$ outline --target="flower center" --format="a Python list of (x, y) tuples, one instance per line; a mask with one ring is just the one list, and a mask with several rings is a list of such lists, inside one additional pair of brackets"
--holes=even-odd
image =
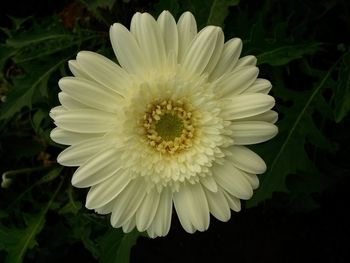
[(155, 126), (155, 130), (161, 138), (167, 141), (169, 141), (173, 140), (177, 137), (181, 137), (183, 128), (184, 127), (182, 119), (175, 115), (173, 115), (169, 113), (165, 113), (156, 124)]
[(148, 105), (146, 113), (144, 114), (143, 125), (148, 144), (150, 145), (163, 154), (170, 154), (172, 155), (178, 153), (191, 147), (195, 129), (194, 129), (192, 113), (189, 111), (184, 103), (180, 101), (174, 102), (171, 100), (158, 100), (153, 103)]

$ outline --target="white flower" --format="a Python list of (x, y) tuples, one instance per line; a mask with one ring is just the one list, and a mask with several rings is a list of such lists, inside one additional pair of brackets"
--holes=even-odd
[(52, 109), (51, 115), (57, 126), (51, 133), (51, 137), (55, 142), (70, 146), (58, 156), (58, 162), (64, 166), (79, 166), (73, 176), (72, 185), (82, 188), (90, 187), (85, 206), (101, 214), (111, 214), (112, 227), (122, 227), (126, 233), (136, 227), (140, 231), (147, 231), (150, 237), (165, 236), (170, 229), (173, 205), (184, 229), (190, 233), (207, 230), (211, 214), (221, 221), (228, 221), (232, 210), (237, 211), (241, 210), (240, 199), (249, 199), (259, 184), (256, 174), (264, 173), (266, 165), (259, 156), (244, 146), (264, 142), (277, 135), (277, 127), (273, 124), (277, 119), (277, 113), (271, 110), (275, 103), (273, 97), (267, 95), (271, 87), (270, 81), (258, 78), (255, 56), (240, 57), (242, 42), (238, 37), (225, 42), (221, 27), (208, 26), (197, 33), (196, 21), (191, 13), (187, 12), (182, 15), (177, 23), (169, 12), (165, 11), (156, 20), (147, 13), (136, 13), (132, 18), (130, 30), (117, 23), (110, 27), (110, 37), (119, 65), (96, 53), (84, 51), (78, 53), (76, 60), (68, 61), (74, 77), (64, 77), (59, 82), (60, 89), (59, 100), (62, 105)]

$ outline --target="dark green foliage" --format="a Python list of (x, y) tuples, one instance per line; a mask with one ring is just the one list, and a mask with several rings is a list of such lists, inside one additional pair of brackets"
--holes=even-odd
[[(288, 193), (287, 202), (288, 210), (292, 212), (313, 210), (319, 205), (313, 194), (321, 194), (350, 170), (342, 162), (345, 158), (334, 158), (349, 139), (348, 130), (350, 103), (350, 67), (349, 40), (343, 37), (350, 34), (349, 5), (342, 1), (308, 1), (198, 0), (183, 1), (171, 0), (148, 1), (96, 0), (82, 0), (74, 3), (68, 3), (60, 13), (52, 13), (48, 3), (46, 16), (10, 17), (1, 25), (0, 44), (0, 172), (3, 176), (6, 188), (0, 188), (0, 262), (63, 262), (78, 253), (81, 261), (92, 259), (102, 262), (128, 262), (131, 247), (135, 244), (139, 233), (135, 231), (126, 235), (119, 229), (111, 229), (108, 216), (100, 216), (84, 208), (86, 190), (72, 188), (70, 180), (74, 170), (60, 167), (56, 163), (56, 156), (63, 148), (50, 140), (49, 133), (54, 126), (48, 115), (51, 108), (57, 105), (58, 81), (60, 77), (70, 74), (67, 68), (67, 61), (74, 58), (79, 50), (93, 50), (114, 59), (108, 37), (109, 24), (116, 21), (129, 22), (133, 13), (137, 11), (147, 11), (155, 15), (166, 9), (171, 11), (177, 19), (185, 10), (195, 13), (199, 29), (208, 24), (223, 26), (226, 38), (239, 37), (244, 40), (243, 55), (252, 54), (257, 56), (261, 77), (269, 79), (273, 84), (272, 94), (276, 99), (276, 110), (279, 114), (279, 134), (273, 140), (253, 147), (266, 161), (268, 170), (261, 178), (261, 183), (252, 199), (246, 202), (247, 207), (259, 206), (268, 201), (274, 202), (274, 196)], [(333, 28), (340, 23), (344, 28)]]

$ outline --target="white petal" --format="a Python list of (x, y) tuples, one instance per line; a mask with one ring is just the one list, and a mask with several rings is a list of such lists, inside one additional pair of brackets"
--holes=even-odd
[(206, 73), (209, 75), (210, 75), (212, 71), (216, 68), (219, 60), (222, 54), (224, 46), (224, 35), (222, 31), (219, 32), (215, 45), (215, 49), (214, 47), (213, 53), (204, 71)]
[(105, 215), (111, 213), (114, 205), (113, 199), (112, 201), (101, 207), (95, 209), (95, 211), (96, 213)]
[(164, 188), (161, 193), (158, 207), (154, 218), (153, 221), (150, 226), (147, 230), (149, 236), (153, 238), (157, 236), (166, 236), (168, 233), (170, 229), (172, 214), (172, 194), (171, 189), (167, 188)]
[(67, 148), (58, 155), (57, 160), (61, 165), (68, 166), (80, 166), (90, 158), (103, 149), (108, 147), (110, 145), (111, 141), (105, 138), (92, 138), (73, 145)]
[(230, 161), (225, 161), (223, 165), (216, 165), (213, 167), (215, 178), (218, 184), (224, 189), (232, 195), (237, 197), (241, 199), (247, 200), (251, 198), (253, 193), (252, 187), (249, 182), (245, 177), (242, 171), (238, 170)]
[(241, 39), (237, 38), (233, 38), (228, 41), (224, 44), (223, 53), (222, 51), (221, 57), (212, 73), (211, 72), (210, 79), (212, 80), (216, 79), (220, 77), (226, 73), (232, 71), (241, 53), (242, 47), (242, 43)]
[(69, 60), (68, 63), (69, 68), (72, 73), (75, 77), (77, 77), (89, 80), (93, 80), (78, 64), (76, 60)]
[(206, 176), (202, 178), (201, 177), (200, 181), (205, 188), (212, 192), (217, 192), (217, 185), (215, 179), (214, 180), (213, 176)]
[(244, 91), (244, 93), (259, 93), (268, 94), (272, 87), (271, 82), (265, 79), (258, 78), (251, 86)]
[(165, 46), (166, 53), (167, 55), (172, 51), (177, 59), (178, 53), (178, 32), (176, 22), (174, 18), (169, 11), (163, 11), (158, 18), (157, 21), (158, 22)]
[(117, 57), (119, 64), (128, 72), (133, 74), (137, 74), (144, 75), (146, 67), (144, 55), (143, 55), (137, 42), (132, 34), (122, 25), (118, 23), (116, 23), (111, 26), (110, 31), (110, 37), (112, 46), (115, 53)]
[(112, 90), (96, 83), (96, 84), (90, 81), (73, 77), (65, 77), (60, 79), (58, 83), (61, 90), (67, 94), (74, 99), (84, 104), (100, 110), (111, 112), (117, 112), (119, 108), (119, 105), (122, 99), (120, 95)]
[(136, 224), (135, 216), (131, 217), (125, 224), (123, 224), (122, 228), (124, 233), (129, 233), (135, 228)]
[(234, 72), (242, 67), (251, 66), (256, 66), (257, 61), (256, 57), (252, 55), (248, 55), (248, 56), (243, 57), (238, 60), (233, 70)]
[(160, 30), (159, 26), (155, 20), (150, 14), (146, 13), (141, 14), (136, 16), (133, 20), (133, 28), (135, 28), (135, 32), (133, 33), (139, 45), (141, 51), (144, 56), (146, 64), (150, 67), (160, 69), (164, 65), (166, 58), (165, 49), (163, 39)]
[(86, 203), (86, 207), (90, 209), (96, 209), (105, 205), (109, 203), (125, 189), (129, 183), (131, 179), (129, 173), (121, 169), (115, 171), (113, 175), (104, 181), (91, 187), (87, 195)]
[(247, 179), (251, 185), (254, 190), (258, 188), (259, 186), (259, 180), (257, 176), (258, 175), (247, 173), (244, 174)]
[(119, 227), (127, 223), (135, 214), (143, 200), (146, 193), (145, 187), (143, 187), (144, 182), (143, 179), (135, 179), (130, 182), (126, 188), (115, 198), (115, 204), (113, 208), (111, 219), (111, 223), (113, 227)]
[(178, 21), (177, 25), (178, 31), (179, 44), (178, 51), (178, 63), (182, 63), (184, 57), (190, 45), (190, 44), (195, 37), (197, 33), (197, 25), (194, 17), (191, 12), (186, 12), (181, 15), (181, 16)]
[(207, 26), (199, 32), (195, 39), (194, 39), (185, 55), (184, 60), (182, 64), (185, 70), (192, 74), (202, 74), (205, 69), (208, 65), (213, 56), (216, 56), (216, 48), (221, 39), (223, 39), (223, 33), (221, 28), (213, 26)]
[(225, 191), (223, 191), (223, 192), (230, 207), (233, 211), (237, 212), (241, 211), (241, 204), (240, 199), (234, 196), (233, 196), (227, 192)]
[(266, 122), (273, 123), (273, 124), (277, 122), (278, 118), (278, 116), (277, 112), (273, 111), (274, 110), (269, 110), (269, 111), (253, 116), (247, 117), (239, 120), (242, 121), (262, 121)]
[(229, 220), (231, 215), (230, 208), (222, 191), (218, 191), (214, 193), (205, 189), (204, 188), (207, 199), (210, 211), (211, 214), (219, 220), (225, 222)]
[(57, 127), (52, 130), (50, 134), (50, 138), (57, 143), (65, 145), (70, 145), (75, 144), (87, 139), (100, 137), (104, 135), (102, 134), (94, 134), (78, 133), (67, 131), (62, 129), (58, 127)]
[(160, 198), (160, 194), (155, 188), (148, 193), (146, 195), (137, 212), (136, 213), (136, 225), (139, 232), (142, 232), (149, 228), (154, 218), (157, 211)]
[(269, 110), (274, 106), (275, 102), (274, 97), (267, 95), (258, 93), (256, 94), (244, 94), (230, 97), (227, 101), (227, 105), (224, 109), (222, 114), (224, 119), (229, 120), (235, 120), (257, 115), (265, 112)]
[(257, 174), (261, 174), (265, 172), (266, 170), (266, 165), (263, 159), (258, 155), (254, 152), (247, 148), (248, 147), (235, 145), (233, 146), (232, 146), (227, 149), (231, 154), (227, 157), (236, 167), (249, 173)]
[(64, 108), (69, 109), (79, 109), (90, 108), (89, 106), (82, 103), (74, 99), (66, 93), (64, 92), (59, 92), (58, 97), (60, 102)]
[(217, 85), (215, 92), (221, 97), (232, 96), (238, 94), (240, 94), (246, 90), (256, 79), (259, 73), (258, 68), (253, 66), (246, 66), (248, 67), (243, 67), (233, 73), (230, 73), (223, 76), (213, 85)]
[(72, 110), (60, 113), (58, 116), (55, 116), (55, 124), (59, 127), (66, 130), (74, 132), (83, 133), (101, 133), (109, 131), (115, 126), (117, 118), (115, 114), (93, 110), (87, 109), (82, 110)]
[(106, 87), (114, 91), (123, 96), (126, 94), (129, 84), (128, 76), (126, 72), (122, 68), (112, 61), (103, 56), (98, 54), (94, 52), (84, 51), (80, 51), (77, 56), (77, 61), (80, 67), (90, 76), (97, 82)]
[[(187, 220), (189, 220), (191, 225), (193, 225), (194, 229), (201, 231), (205, 231), (209, 226), (209, 220), (210, 220), (208, 203), (204, 192), (201, 184), (198, 183), (194, 184), (186, 184), (182, 185), (179, 191), (174, 193), (174, 202), (175, 208), (179, 217), (181, 224), (185, 223), (183, 226), (185, 230), (191, 233), (192, 229), (188, 225)], [(182, 219), (187, 218), (184, 220)]]
[(63, 106), (57, 106), (53, 108), (52, 108), (49, 113), (49, 116), (54, 120), (60, 115), (67, 112), (67, 108), (66, 110)]
[(258, 121), (236, 121), (231, 125), (232, 137), (236, 145), (247, 145), (259, 143), (264, 142), (274, 137), (278, 132), (278, 128), (274, 125), (270, 123), (266, 122)]
[(116, 171), (120, 169), (121, 165), (119, 161), (119, 158), (117, 150), (113, 148), (109, 148), (104, 151), (102, 151), (91, 158), (84, 164), (77, 169), (72, 178), (72, 184), (79, 188), (89, 187), (97, 184), (107, 179), (117, 172)]

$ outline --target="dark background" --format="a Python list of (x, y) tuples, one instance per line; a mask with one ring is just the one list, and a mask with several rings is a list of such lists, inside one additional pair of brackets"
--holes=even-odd
[[(323, 132), (332, 142), (335, 147), (333, 151), (318, 149), (313, 161), (320, 175), (307, 184), (302, 185), (303, 174), (290, 174), (287, 178), (288, 193), (274, 193), (272, 198), (262, 202), (256, 207), (245, 209), (244, 204), (241, 213), (233, 213), (230, 221), (226, 223), (219, 222), (212, 217), (209, 230), (203, 233), (187, 234), (181, 227), (175, 215), (169, 236), (152, 240), (141, 236), (131, 251), (131, 262), (199, 262), (212, 260), (216, 262), (349, 262), (350, 240), (348, 190), (350, 185), (349, 130), (350, 119), (347, 117), (339, 124), (327, 122), (324, 127)], [(285, 1), (269, 1), (269, 18), (265, 20), (267, 26), (272, 24), (282, 17), (294, 24), (305, 23), (304, 36), (308, 34), (319, 42), (326, 43), (322, 51), (309, 59), (321, 69), (328, 69), (339, 55), (339, 42), (345, 47), (349, 47), (350, 31), (350, 9), (347, 1), (307, 1), (294, 1), (293, 5)], [(69, 27), (70, 14), (64, 16), (62, 12), (71, 5), (73, 1), (7, 1), (2, 3), (0, 18), (0, 26), (6, 28), (12, 24), (8, 16), (19, 17), (33, 16), (38, 20), (54, 15), (60, 15), (65, 25)], [(82, 262), (96, 262), (82, 244), (76, 242), (65, 247), (58, 246), (62, 251), (53, 251), (51, 256), (46, 255), (52, 262), (76, 259)], [(133, 13), (142, 10), (153, 12), (157, 1), (144, 1), (138, 0), (127, 4), (120, 1), (120, 7), (114, 15), (125, 24), (129, 22)], [(262, 1), (242, 0), (239, 8), (232, 7), (232, 11), (226, 19), (227, 31), (237, 12), (245, 12), (256, 16), (263, 5)], [(297, 91), (307, 89), (299, 83), (311, 83), (311, 79), (297, 71), (297, 64), (290, 63), (286, 71), (295, 72), (291, 81)], [(297, 191), (301, 186), (309, 187), (321, 180), (325, 182), (322, 188), (306, 195)], [(49, 215), (47, 223), (54, 225), (56, 220), (55, 215)], [(306, 142), (305, 146), (309, 154), (315, 149)], [(108, 28), (93, 21), (91, 24), (104, 30)], [(85, 14), (85, 10), (78, 10), (70, 16)], [(7, 37), (1, 32), (0, 38), (1, 42)], [(269, 67), (262, 66), (262, 72), (269, 71)], [(53, 155), (57, 153), (57, 149), (50, 149)], [(37, 261), (27, 257), (28, 263)]]

